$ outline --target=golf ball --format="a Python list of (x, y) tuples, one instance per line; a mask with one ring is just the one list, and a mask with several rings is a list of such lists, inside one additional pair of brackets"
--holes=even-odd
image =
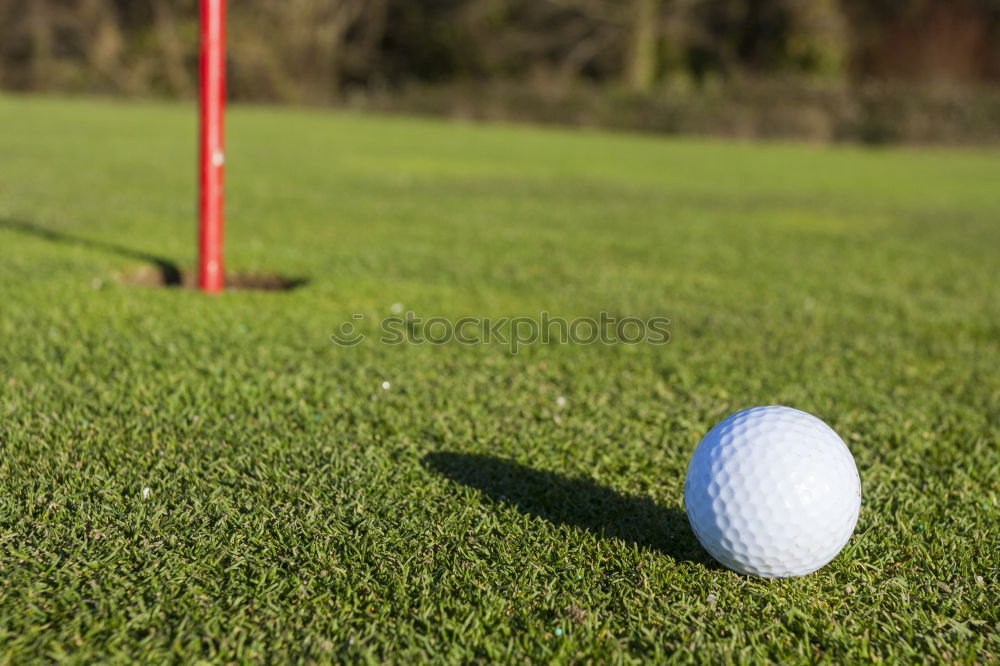
[(814, 572), (834, 558), (851, 537), (858, 518), (861, 499), (860, 481), (853, 457), (841, 438), (823, 421), (807, 413), (783, 406), (764, 406), (737, 412), (714, 427), (699, 443), (688, 466), (684, 494), (687, 515), (696, 537), (705, 549), (724, 566), (741, 573), (771, 578), (799, 576)]

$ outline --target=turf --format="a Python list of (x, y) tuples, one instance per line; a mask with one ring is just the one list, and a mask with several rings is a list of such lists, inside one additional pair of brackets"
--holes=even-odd
[[(240, 107), (228, 119), (228, 262), (233, 271), (277, 272), (309, 281), (286, 293), (234, 292), (211, 298), (189, 290), (128, 286), (117, 277), (146, 266), (189, 267), (193, 260), (195, 124), (191, 106), (0, 96), (0, 661), (437, 662), (640, 663), (651, 659), (714, 662), (992, 662), (1000, 656), (1000, 530), (1000, 154), (995, 151), (893, 150), (742, 144)], [(686, 462), (702, 434), (730, 412), (757, 404), (787, 404), (820, 415), (844, 437), (858, 462), (865, 497), (857, 531), (842, 554), (815, 575), (780, 582), (747, 578), (713, 565), (688, 528), (681, 499)], [(503, 344), (379, 344), (378, 323), (396, 304), (421, 316), (661, 316), (670, 318), (668, 345), (528, 344), (515, 354)], [(351, 349), (328, 338), (347, 320), (370, 337)]]

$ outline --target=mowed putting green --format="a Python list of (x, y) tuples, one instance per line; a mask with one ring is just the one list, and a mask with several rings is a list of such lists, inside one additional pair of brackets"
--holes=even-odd
[[(275, 273), (307, 281), (293, 291), (222, 294), (122, 284), (133, 271), (185, 270), (194, 265), (195, 115), (193, 106), (3, 97), (0, 111), (0, 661), (315, 661), (637, 663), (655, 658), (713, 662), (900, 660), (983, 663), (998, 659), (1000, 560), (1000, 152), (988, 150), (822, 148), (455, 124), (426, 120), (239, 107), (228, 118), (227, 259), (232, 272)], [(856, 534), (833, 563), (806, 578), (772, 581), (743, 577), (715, 565), (692, 537), (682, 506), (683, 475), (694, 446), (711, 426), (735, 410), (780, 403), (817, 414), (850, 445), (862, 476), (863, 504)], [(668, 317), (670, 340), (666, 345), (538, 344), (380, 344), (379, 322), (396, 310), (427, 317)], [(351, 348), (330, 341), (345, 321), (369, 337)]]

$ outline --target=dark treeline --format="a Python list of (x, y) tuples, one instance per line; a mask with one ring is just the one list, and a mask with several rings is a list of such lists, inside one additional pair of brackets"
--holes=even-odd
[[(233, 99), (317, 104), (358, 102), (386, 106), (393, 99), (409, 100), (412, 107), (455, 107), (461, 88), (470, 114), (481, 114), (482, 97), (510, 110), (517, 95), (543, 100), (554, 120), (581, 114), (603, 123), (597, 95), (627, 96), (632, 120), (608, 123), (683, 130), (683, 114), (669, 99), (746, 89), (748, 82), (795, 81), (795, 91), (822, 89), (826, 95), (890, 84), (938, 90), (981, 89), (1000, 83), (1000, 0), (230, 0), (229, 87)], [(191, 97), (196, 87), (198, 0), (0, 0), (0, 87), (17, 90), (66, 91)], [(450, 90), (447, 102), (441, 100), (439, 90)]]

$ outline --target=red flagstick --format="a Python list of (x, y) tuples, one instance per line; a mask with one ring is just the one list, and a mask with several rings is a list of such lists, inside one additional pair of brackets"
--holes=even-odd
[(225, 106), (225, 0), (201, 0), (200, 105), (200, 190), (199, 213), (199, 287), (205, 292), (220, 292), (224, 286), (223, 259), (222, 255), (223, 235), (224, 112)]

